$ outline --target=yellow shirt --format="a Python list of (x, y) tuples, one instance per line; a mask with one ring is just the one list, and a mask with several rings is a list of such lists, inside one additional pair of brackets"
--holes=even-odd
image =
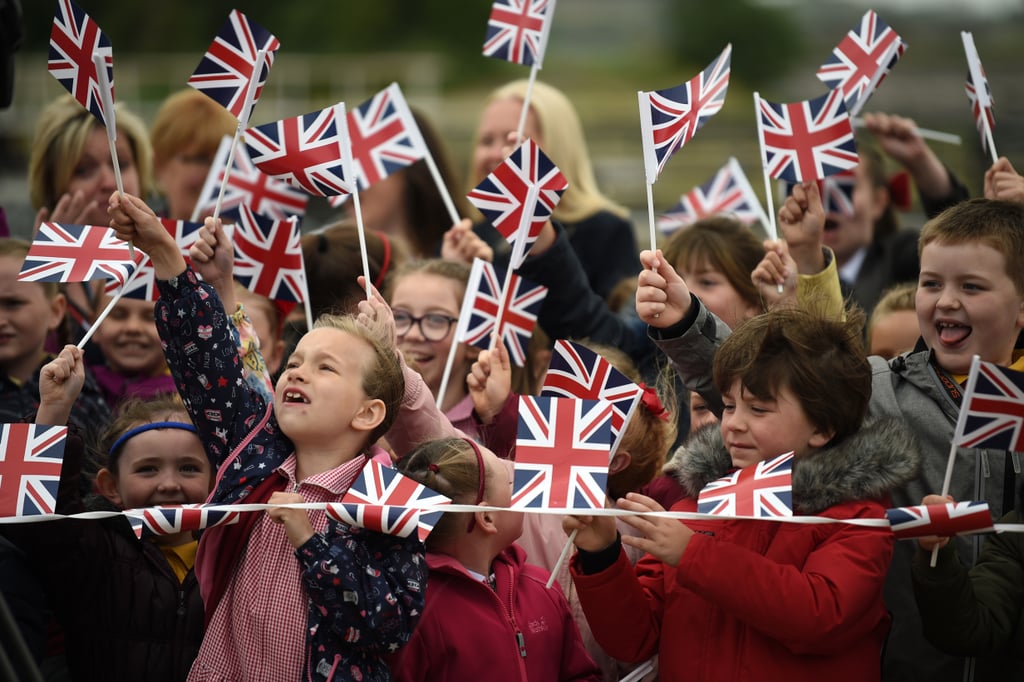
[(180, 583), (184, 581), (185, 577), (194, 565), (198, 542), (194, 540), (177, 546), (160, 545), (160, 548), (164, 554)]

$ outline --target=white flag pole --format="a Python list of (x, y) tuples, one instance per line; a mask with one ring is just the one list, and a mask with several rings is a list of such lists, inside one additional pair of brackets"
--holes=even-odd
[[(120, 170), (120, 165), (116, 147), (117, 132), (116, 121), (116, 114), (111, 91), (112, 87), (109, 81), (104, 57), (98, 53), (93, 53), (92, 59), (99, 83), (100, 96), (104, 111), (104, 123), (107, 135), (117, 190), (119, 197), (124, 198), (123, 182)], [(129, 253), (132, 260), (135, 260), (135, 250), (132, 241), (128, 240)]]
[(244, 130), (248, 125), (252, 110), (259, 78), (265, 61), (267, 49), (263, 48), (258, 51), (253, 71), (253, 75), (248, 84), (245, 101), (228, 154), (224, 175), (212, 217), (216, 219), (219, 217), (234, 158), (236, 148)]
[(994, 145), (994, 141), (987, 114), (992, 104), (988, 91), (987, 80), (983, 73), (980, 59), (971, 32), (962, 31), (961, 35), (978, 106), (981, 110), (981, 119), (982, 131), (988, 146), (993, 163), (999, 159)]
[(466, 288), (460, 307), (459, 318), (457, 322), (455, 334), (449, 351), (438, 392), (434, 399), (440, 408), (447, 389), (458, 345), (462, 342), (466, 330), (472, 313), (471, 301), (475, 300), (480, 288), (480, 279), (483, 275), (484, 262), (480, 258), (475, 258), (472, 265)]
[(764, 131), (763, 122), (761, 116), (761, 100), (756, 90), (753, 94), (755, 106), (755, 115), (757, 123), (758, 135), (766, 195), (767, 213), (769, 221), (767, 226), (769, 238), (773, 241), (777, 241), (778, 237), (775, 212), (769, 171), (767, 157), (764, 140)]
[[(139, 272), (150, 258), (144, 254), (141, 263), (137, 264), (134, 269), (117, 291), (105, 308), (95, 320), (75, 347), (80, 349), (84, 349), (85, 345), (92, 337), (100, 325), (110, 313), (123, 294)], [(134, 254), (132, 257), (134, 265)]]
[(539, 68), (535, 63), (531, 68), (527, 85), (522, 104), (522, 108), (517, 127), (516, 144), (522, 144), (525, 125), (529, 110), (533, 87), (536, 77), (537, 72)]
[[(968, 406), (974, 392), (980, 365), (980, 359), (979, 355), (973, 355), (969, 371), (967, 383), (962, 397), (960, 410), (954, 432), (949, 453), (941, 494), (943, 498), (948, 494), (952, 478), (953, 470), (960, 439), (962, 438), (969, 412)], [(937, 546), (932, 552), (930, 562), (930, 567), (935, 567), (939, 550)]]

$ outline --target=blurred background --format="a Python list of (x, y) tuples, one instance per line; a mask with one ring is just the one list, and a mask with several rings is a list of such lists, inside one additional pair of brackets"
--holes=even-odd
[[(731, 154), (739, 160), (759, 195), (763, 193), (752, 92), (779, 103), (814, 97), (826, 92), (814, 72), (867, 9), (873, 9), (902, 36), (909, 48), (864, 109), (901, 114), (915, 119), (920, 127), (962, 135), (962, 145), (932, 143), (933, 149), (978, 194), (989, 159), (982, 151), (964, 91), (966, 64), (959, 31), (972, 31), (995, 99), (996, 150), (1024, 169), (1024, 84), (1018, 76), (1023, 55), (1024, 1), (1020, 0), (779, 0), (559, 0), (540, 78), (566, 91), (580, 112), (600, 184), (607, 194), (635, 210), (641, 245), (647, 244), (646, 201), (636, 91), (668, 88), (691, 78), (729, 43), (733, 43), (732, 77), (725, 107), (672, 159), (654, 187), (655, 211), (669, 209), (684, 192), (708, 179)], [(528, 76), (530, 69), (480, 55), (491, 0), (375, 0), (369, 2), (314, 0), (177, 0), (162, 3), (125, 0), (77, 0), (108, 35), (113, 47), (116, 98), (150, 121), (162, 98), (183, 86), (230, 10), (235, 7), (275, 34), (282, 45), (252, 120), (254, 125), (315, 110), (342, 100), (354, 107), (394, 80), (399, 82), (409, 102), (425, 111), (439, 128), (464, 176), (467, 172), (473, 136), (486, 94), (500, 83)], [(0, 205), (6, 208), (14, 235), (30, 236), (32, 216), (25, 181), (28, 151), (38, 110), (64, 90), (47, 72), (46, 57), (55, 3), (44, 0), (22, 0), (24, 38), (15, 60), (15, 82), (12, 106), (0, 112)], [(303, 230), (311, 230), (332, 218), (324, 202), (313, 202)], [(919, 226), (916, 215), (905, 222)]]

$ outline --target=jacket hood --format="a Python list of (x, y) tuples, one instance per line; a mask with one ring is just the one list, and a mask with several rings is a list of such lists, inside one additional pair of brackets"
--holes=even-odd
[[(916, 476), (920, 463), (920, 451), (912, 434), (902, 421), (885, 417), (867, 419), (860, 430), (839, 443), (816, 450), (796, 460), (793, 466), (793, 500), (795, 511), (806, 514), (815, 514), (843, 502), (882, 498), (892, 490), (900, 487)], [(722, 477), (733, 468), (731, 458), (726, 449), (719, 428), (711, 426), (696, 433), (674, 453), (664, 470), (678, 481), (689, 497), (695, 499), (707, 484)]]

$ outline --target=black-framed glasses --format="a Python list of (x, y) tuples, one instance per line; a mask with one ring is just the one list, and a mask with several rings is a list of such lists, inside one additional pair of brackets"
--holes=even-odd
[(396, 332), (400, 337), (408, 334), (414, 324), (418, 325), (421, 334), (427, 341), (440, 341), (446, 338), (453, 324), (457, 322), (456, 318), (440, 313), (428, 313), (419, 317), (415, 317), (407, 311), (395, 310), (393, 314)]

